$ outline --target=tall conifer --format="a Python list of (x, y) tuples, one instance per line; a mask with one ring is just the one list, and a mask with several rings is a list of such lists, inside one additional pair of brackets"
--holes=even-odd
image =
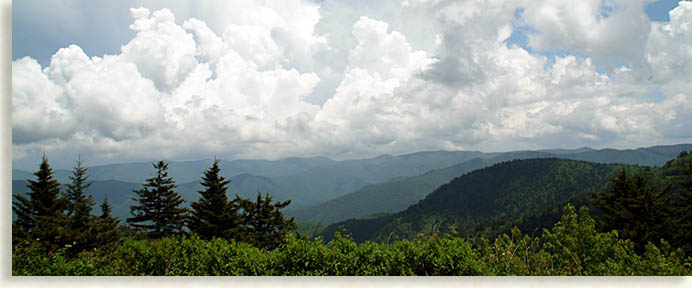
[(213, 237), (230, 238), (238, 238), (240, 219), (238, 213), (238, 209), (235, 200), (230, 202), (226, 194), (228, 188), (226, 185), (231, 182), (220, 175), (219, 160), (214, 160), (212, 167), (205, 171), (201, 183), (206, 189), (199, 191), (201, 197), (199, 201), (191, 203), (192, 211), (192, 216), (189, 225), (189, 229), (207, 240)]
[(63, 228), (67, 222), (63, 211), (66, 206), (66, 200), (60, 197), (60, 185), (58, 181), (53, 178), (53, 172), (44, 154), (38, 171), (34, 173), (37, 180), (27, 179), (29, 188), (28, 199), (20, 195), (14, 195), (13, 210), (16, 214), (17, 218), (14, 223), (13, 233), (18, 233), (12, 237), (16, 240), (27, 239), (34, 241), (38, 241), (45, 244), (50, 248), (55, 248), (63, 244), (65, 240), (65, 232)]
[(668, 198), (663, 196), (670, 191), (670, 185), (658, 191), (648, 184), (645, 178), (640, 173), (628, 178), (623, 168), (611, 182), (610, 186), (600, 193), (591, 195), (596, 206), (603, 210), (603, 216), (599, 223), (602, 230), (616, 230), (626, 238), (633, 241), (637, 250), (641, 252), (648, 242), (658, 243), (661, 238), (672, 240), (669, 220), (670, 215)]
[(132, 190), (137, 194), (138, 198), (133, 198), (138, 204), (131, 206), (130, 210), (133, 217), (127, 218), (127, 222), (135, 228), (144, 230), (151, 238), (159, 238), (176, 234), (184, 233), (183, 228), (187, 219), (187, 209), (180, 207), (184, 200), (174, 189), (177, 187), (172, 178), (168, 177), (167, 169), (168, 165), (163, 161), (152, 164), (157, 171), (157, 176), (147, 179), (141, 190)]
[(67, 189), (64, 196), (67, 201), (67, 205), (66, 209), (68, 220), (69, 236), (74, 250), (78, 250), (91, 244), (93, 237), (91, 233), (92, 217), (91, 213), (92, 207), (95, 203), (93, 200), (93, 195), (86, 195), (86, 190), (92, 183), (87, 181), (88, 177), (86, 174), (87, 168), (83, 166), (81, 159), (78, 159), (71, 176), (69, 176), (71, 183), (66, 183)]
[(676, 242), (680, 244), (687, 255), (692, 257), (692, 157), (687, 154), (681, 154), (681, 161), (683, 161), (682, 172), (680, 184), (681, 189), (678, 200), (676, 203), (676, 210), (674, 214), (676, 217), (676, 225), (675, 230), (676, 238)]
[(113, 242), (119, 239), (121, 235), (121, 230), (119, 226), (120, 220), (112, 216), (112, 208), (108, 200), (107, 194), (106, 193), (104, 200), (100, 206), (101, 210), (101, 214), (96, 220), (93, 226), (95, 228), (93, 229), (95, 236), (95, 246), (101, 246)]
[(236, 200), (243, 209), (243, 221), (245, 232), (246, 241), (260, 248), (271, 249), (278, 247), (282, 240), (289, 231), (295, 229), (296, 225), (293, 220), (293, 216), (289, 219), (285, 219), (280, 209), (289, 205), (291, 201), (289, 200), (282, 202), (278, 201), (272, 204), (272, 198), (267, 193), (264, 198), (259, 191), (255, 202), (248, 199), (243, 199), (236, 195)]

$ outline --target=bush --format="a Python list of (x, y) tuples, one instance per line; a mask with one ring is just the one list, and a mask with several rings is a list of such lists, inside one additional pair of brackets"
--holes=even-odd
[(493, 241), (482, 238), (473, 245), (468, 241), (453, 234), (399, 241), (389, 244), (370, 242), (358, 244), (349, 236), (336, 233), (334, 240), (325, 244), (321, 238), (309, 240), (286, 236), (277, 249), (267, 251), (242, 242), (216, 238), (204, 240), (194, 235), (188, 237), (178, 236), (152, 240), (127, 239), (110, 247), (104, 247), (68, 257), (63, 248), (51, 251), (27, 242), (13, 246), (12, 263), (12, 275), (178, 275), (182, 276), (231, 275), (348, 275), (580, 275), (692, 275), (689, 258), (683, 262), (683, 250), (671, 248), (667, 242), (661, 241), (658, 247), (650, 242), (642, 255), (636, 255), (632, 241), (620, 239), (616, 231), (605, 233), (598, 232), (588, 210), (583, 208), (577, 213), (573, 206), (567, 206), (561, 220), (549, 231), (545, 229), (540, 238), (522, 234), (516, 227), (510, 235), (500, 235)]

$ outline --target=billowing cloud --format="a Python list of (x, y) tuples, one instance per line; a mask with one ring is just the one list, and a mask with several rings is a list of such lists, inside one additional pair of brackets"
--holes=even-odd
[[(95, 163), (122, 160), (167, 158), (182, 159), (216, 156), (228, 158), (267, 158), (319, 155), (341, 158), (436, 149), (512, 150), (529, 148), (591, 146), (628, 147), (692, 141), (692, 116), (692, 32), (692, 3), (683, 0), (670, 14), (670, 23), (651, 22), (642, 11), (645, 1), (581, 1), (566, 5), (552, 1), (329, 1), (319, 4), (300, 1), (241, 1), (203, 2), (191, 12), (182, 19), (169, 9), (130, 8), (132, 37), (115, 55), (88, 56), (78, 44), (57, 50), (45, 68), (29, 57), (13, 60), (13, 156), (16, 164), (48, 150), (69, 164), (78, 152)], [(528, 34), (527, 46), (512, 44), (508, 39), (520, 30)]]
[(585, 53), (599, 61), (618, 60), (627, 60), (633, 65), (640, 65), (651, 24), (643, 9), (646, 1), (642, 0), (592, 0), (568, 2), (548, 0), (549, 1), (530, 1), (528, 6), (523, 10), (522, 19), (523, 23), (536, 29), (540, 32), (528, 35), (531, 47), (540, 50), (563, 49)]

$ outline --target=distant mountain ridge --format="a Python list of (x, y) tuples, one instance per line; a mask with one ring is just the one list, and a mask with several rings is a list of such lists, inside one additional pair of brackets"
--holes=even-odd
[[(606, 164), (555, 158), (535, 158), (503, 162), (467, 173), (437, 188), (423, 199), (398, 213), (365, 219), (352, 219), (332, 224), (321, 233), (326, 240), (330, 240), (334, 232), (344, 228), (359, 242), (368, 241), (384, 241), (400, 239), (413, 239), (417, 234), (446, 233), (452, 225), (462, 235), (473, 237), (478, 233), (487, 237), (505, 231), (515, 225), (521, 225), (523, 219), (541, 219), (546, 213), (559, 208), (569, 201), (585, 203), (589, 193), (601, 191), (621, 168), (636, 169), (644, 169), (640, 167), (620, 164)], [(555, 213), (554, 217), (559, 217), (559, 213)]]
[[(246, 198), (255, 196), (257, 192), (268, 193), (276, 200), (292, 200), (291, 207), (303, 207), (326, 201), (358, 189), (368, 184), (379, 183), (397, 177), (417, 175), (432, 169), (438, 168), (465, 161), (473, 157), (483, 156), (481, 152), (459, 151), (432, 151), (396, 156), (386, 155), (370, 159), (335, 161), (324, 157), (302, 158), (288, 158), (276, 161), (260, 160), (246, 160), (220, 161), (223, 176), (233, 181), (229, 184), (229, 196), (239, 195)], [(127, 163), (88, 167), (89, 180), (100, 183), (104, 181), (118, 181), (137, 188), (121, 190), (108, 189), (101, 185), (96, 185), (87, 191), (91, 194), (97, 186), (112, 193), (122, 193), (133, 196), (132, 189), (139, 189), (146, 178), (151, 177), (155, 171), (150, 163)], [(212, 160), (199, 160), (201, 161), (169, 162), (169, 174), (179, 186), (177, 190), (186, 201), (193, 201), (199, 198), (197, 190), (203, 189), (199, 182), (203, 171), (211, 165)], [(13, 170), (13, 194), (26, 193), (25, 180), (35, 178), (29, 171)], [(54, 170), (56, 179), (62, 183), (69, 183), (70, 170)], [(129, 215), (129, 210), (119, 213)]]
[(668, 146), (657, 146), (646, 148), (623, 150), (608, 149), (596, 150), (586, 147), (573, 150), (556, 149), (533, 151), (521, 151), (501, 153), (490, 157), (474, 159), (445, 168), (432, 170), (418, 176), (396, 178), (384, 183), (368, 185), (353, 192), (317, 205), (298, 209), (293, 207), (287, 209), (286, 214), (299, 220), (317, 222), (325, 224), (382, 213), (394, 213), (402, 210), (422, 199), (436, 188), (465, 173), (501, 162), (517, 159), (546, 158), (558, 158), (587, 161), (597, 163), (619, 163), (632, 165), (659, 166), (678, 155), (682, 151), (692, 150), (692, 145), (687, 144)]
[[(274, 161), (264, 160), (244, 160), (220, 161), (222, 174), (231, 181), (229, 189), (229, 196), (239, 195), (246, 198), (254, 196), (257, 192), (268, 193), (276, 200), (292, 200), (292, 204), (287, 208), (288, 215), (302, 208), (313, 207), (321, 203), (333, 205), (316, 212), (309, 212), (331, 221), (359, 217), (377, 213), (391, 213), (399, 211), (420, 200), (440, 185), (464, 173), (502, 161), (514, 159), (557, 157), (611, 163), (617, 162), (642, 165), (661, 165), (684, 150), (692, 150), (692, 144), (675, 145), (623, 150), (582, 148), (574, 150), (523, 151), (500, 153), (485, 153), (474, 151), (426, 151), (396, 156), (386, 155), (369, 159), (335, 161), (324, 157), (300, 158), (288, 158)], [(129, 215), (129, 198), (133, 196), (132, 189), (139, 189), (146, 178), (153, 176), (154, 170), (150, 163), (127, 163), (88, 167), (89, 180), (95, 183), (88, 191), (96, 196), (108, 193), (115, 215)], [(169, 173), (179, 186), (178, 190), (185, 200), (192, 201), (198, 199), (199, 181), (203, 171), (211, 165), (212, 160), (169, 162)], [(26, 193), (25, 180), (34, 177), (31, 172), (13, 169), (13, 194)], [(63, 183), (67, 182), (71, 171), (65, 170), (55, 170), (56, 178)], [(352, 203), (341, 205), (345, 207), (357, 207), (352, 209), (355, 213), (343, 213), (332, 208), (335, 203)], [(388, 194), (377, 196), (381, 187), (400, 187), (399, 192), (388, 188)], [(379, 198), (393, 197), (400, 201), (384, 204)], [(122, 199), (123, 203), (115, 203), (116, 199)], [(357, 195), (368, 195), (361, 200)], [(339, 213), (327, 215), (324, 211)], [(123, 208), (117, 212), (116, 206)]]
[[(313, 168), (335, 164), (337, 161), (324, 157), (301, 158), (291, 157), (275, 161), (265, 160), (221, 160), (219, 164), (224, 176), (228, 177), (241, 174), (250, 174), (271, 177), (282, 176), (300, 173)], [(92, 166), (88, 167), (90, 180), (117, 180), (126, 182), (141, 183), (154, 175), (155, 171), (151, 162), (135, 162)], [(191, 161), (168, 161), (168, 174), (178, 182), (183, 183), (198, 180), (202, 174), (212, 163), (213, 159)], [(55, 177), (62, 183), (68, 182), (72, 171), (61, 169), (54, 169)], [(13, 169), (13, 180), (25, 180), (31, 173), (23, 170)]]

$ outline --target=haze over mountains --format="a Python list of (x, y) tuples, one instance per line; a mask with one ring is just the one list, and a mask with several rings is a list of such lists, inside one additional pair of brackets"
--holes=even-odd
[(490, 166), (496, 163), (517, 159), (544, 158), (558, 158), (587, 161), (599, 163), (616, 163), (651, 166), (659, 166), (678, 155), (680, 151), (689, 150), (692, 146), (683, 144), (671, 146), (659, 146), (629, 150), (620, 150), (610, 149), (596, 150), (589, 148), (581, 148), (573, 150), (558, 149), (535, 151), (524, 151), (490, 154), (441, 169), (435, 169), (418, 176), (393, 179), (384, 183), (368, 185), (354, 192), (311, 207), (300, 209), (287, 209), (287, 215), (294, 216), (299, 220), (319, 222), (327, 224), (348, 219), (366, 216), (378, 213), (394, 213), (402, 210), (422, 199), (436, 188), (459, 176), (474, 170)]
[(654, 192), (666, 191), (663, 197), (676, 200), (685, 189), (677, 180), (692, 160), (692, 154), (686, 153), (667, 161), (663, 167), (656, 167), (620, 164), (607, 164), (556, 158), (537, 158), (508, 161), (470, 172), (440, 186), (421, 200), (400, 212), (357, 219), (351, 219), (331, 224), (319, 234), (328, 242), (336, 231), (346, 230), (357, 242), (371, 241), (386, 242), (402, 239), (412, 239), (422, 234), (430, 236), (435, 233), (449, 233), (452, 228), (464, 237), (476, 238), (480, 236), (492, 239), (503, 233), (509, 233), (513, 227), (517, 227), (524, 233), (541, 233), (542, 229), (550, 227), (563, 215), (561, 210), (568, 202), (576, 207), (589, 206), (597, 216), (602, 212), (594, 206), (590, 194), (602, 192), (623, 168), (627, 175), (641, 174), (647, 186), (651, 186)]
[[(692, 150), (692, 143), (625, 150), (580, 148), (573, 150), (560, 149), (536, 151), (521, 151), (501, 153), (486, 153), (470, 151), (442, 151), (420, 152), (396, 156), (388, 155), (367, 159), (337, 161), (322, 157), (304, 158), (288, 158), (276, 161), (260, 160), (243, 160), (221, 161), (222, 174), (233, 181), (229, 184), (230, 196), (237, 194), (245, 198), (254, 197), (258, 191), (269, 194), (276, 200), (292, 200), (291, 205), (285, 209), (286, 214), (300, 220), (328, 223), (380, 213), (391, 213), (400, 211), (422, 199), (440, 185), (471, 171), (505, 161), (515, 159), (542, 158), (561, 158), (604, 163), (618, 163), (638, 165), (658, 166), (675, 157), (682, 151)], [(151, 177), (155, 172), (150, 163), (124, 163), (89, 167), (88, 174), (93, 184), (88, 190), (97, 202), (101, 202), (106, 193), (113, 206), (113, 215), (123, 218), (128, 217), (134, 189), (139, 189), (146, 178)], [(177, 190), (188, 202), (198, 200), (201, 187), (199, 183), (202, 172), (211, 165), (212, 160), (169, 162), (169, 173), (178, 185)], [(31, 171), (13, 170), (13, 194), (26, 193), (26, 178), (34, 179)], [(66, 183), (72, 171), (56, 169), (55, 174), (59, 182)]]

